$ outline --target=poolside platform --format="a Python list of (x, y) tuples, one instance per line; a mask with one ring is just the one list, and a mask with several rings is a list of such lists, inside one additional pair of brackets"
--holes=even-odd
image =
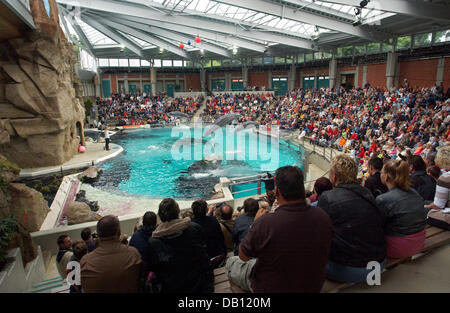
[(110, 143), (110, 150), (108, 151), (104, 150), (105, 143), (90, 142), (86, 142), (86, 152), (77, 154), (70, 160), (61, 165), (44, 167), (20, 169), (20, 178), (24, 179), (29, 178), (36, 178), (51, 174), (62, 173), (70, 170), (81, 169), (94, 165), (116, 156), (123, 151), (122, 147), (114, 143)]

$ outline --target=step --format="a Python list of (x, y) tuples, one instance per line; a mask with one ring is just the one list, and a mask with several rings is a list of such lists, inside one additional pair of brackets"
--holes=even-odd
[(35, 289), (40, 287), (43, 286), (56, 283), (62, 283), (63, 281), (61, 277), (57, 277), (49, 279), (48, 279), (41, 282), (33, 286), (32, 288)]
[(65, 286), (67, 286), (67, 288), (69, 288), (65, 282), (61, 281), (62, 282), (51, 283), (45, 286), (42, 286), (38, 288), (34, 289), (34, 288), (30, 290), (30, 293), (51, 293), (53, 289)]

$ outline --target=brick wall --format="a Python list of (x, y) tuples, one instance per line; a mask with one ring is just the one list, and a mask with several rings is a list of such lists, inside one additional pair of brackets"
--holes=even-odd
[(250, 72), (249, 70), (248, 75), (248, 85), (251, 86), (260, 86), (260, 87), (264, 86), (267, 88), (269, 85), (269, 78), (268, 72)]
[(450, 57), (446, 57), (447, 58), (444, 58), (444, 66), (443, 81), (444, 91), (445, 93), (447, 89), (450, 88)]
[(437, 67), (438, 63), (438, 59), (431, 59), (427, 60), (422, 60), (404, 61), (400, 62), (399, 86), (405, 78), (408, 79), (410, 86), (431, 87), (435, 85), (436, 81)]
[(186, 87), (186, 91), (187, 91), (191, 88), (195, 91), (200, 91), (201, 89), (200, 74), (185, 74)]
[[(386, 65), (385, 63), (383, 64), (371, 64), (367, 65), (367, 69), (366, 82), (370, 83), (371, 87), (378, 87), (385, 88), (386, 86)], [(361, 83), (362, 81), (362, 72), (361, 74)], [(359, 85), (363, 88), (365, 86)], [(361, 68), (363, 67), (362, 65)]]

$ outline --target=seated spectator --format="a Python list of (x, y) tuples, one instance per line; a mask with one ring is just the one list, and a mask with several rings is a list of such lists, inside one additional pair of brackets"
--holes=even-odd
[(436, 189), (436, 181), (430, 176), (426, 172), (426, 164), (420, 155), (415, 155), (408, 159), (410, 168), (411, 175), (410, 177), (411, 187), (415, 189), (423, 199), (423, 200), (427, 201), (427, 204), (433, 201)]
[(363, 186), (370, 190), (373, 195), (375, 198), (381, 194), (385, 193), (388, 190), (386, 186), (381, 182), (380, 173), (383, 166), (383, 160), (377, 157), (374, 157), (369, 160), (368, 167), (368, 171), (370, 176), (365, 180)]
[(431, 176), (435, 180), (436, 184), (438, 180), (440, 175), (441, 175), (441, 171), (439, 167), (435, 165), (434, 165), (427, 168), (427, 174)]
[[(70, 262), (74, 262), (78, 263), (78, 267), (79, 267), (79, 263), (82, 257), (88, 253), (88, 247), (85, 242), (86, 241), (80, 240), (78, 240), (74, 242), (72, 246), (73, 254), (67, 266), (67, 275), (69, 276), (72, 271), (76, 270), (76, 267)], [(70, 287), (70, 293), (81, 293), (82, 291), (81, 285), (71, 284)]]
[(83, 230), (81, 233), (81, 237), (82, 239), (86, 244), (88, 248), (88, 252), (92, 252), (96, 247), (96, 239), (95, 241), (92, 237), (91, 229), (88, 227), (84, 229)]
[(214, 291), (214, 275), (210, 266), (206, 243), (205, 235), (200, 225), (192, 222), (189, 217), (182, 219), (179, 218), (180, 209), (176, 201), (170, 198), (163, 199), (159, 206), (158, 215), (162, 223), (158, 225), (149, 241), (150, 267), (155, 277), (152, 283), (154, 293), (205, 293)]
[(194, 214), (194, 219), (193, 217), (192, 222), (199, 224), (202, 228), (205, 235), (205, 239), (207, 247), (207, 252), (210, 259), (214, 258), (219, 257), (217, 261), (212, 264), (215, 269), (224, 259), (226, 255), (226, 249), (224, 241), (224, 236), (221, 228), (219, 223), (215, 217), (206, 215), (208, 208), (207, 202), (203, 200), (197, 200), (192, 203), (191, 207)]
[(387, 258), (404, 258), (409, 257), (421, 251), (424, 245), (425, 239), (426, 211), (424, 208), (424, 201), (417, 191), (410, 187), (409, 172), (409, 167), (407, 162), (400, 160), (391, 160), (384, 164), (381, 174), (382, 182), (388, 187), (389, 191), (377, 197), (376, 202), (378, 207), (384, 216), (385, 220), (384, 230), (387, 244)]
[(316, 196), (315, 198), (316, 200), (310, 204), (313, 206), (317, 206), (318, 200), (320, 196), (323, 192), (328, 190), (332, 190), (333, 187), (330, 180), (328, 178), (324, 177), (321, 177), (317, 179), (314, 185), (314, 193)]
[(368, 262), (375, 261), (380, 263), (382, 271), (386, 262), (386, 245), (383, 230), (384, 221), (380, 212), (376, 206), (375, 199), (370, 191), (357, 183), (357, 177), (358, 167), (355, 161), (348, 155), (340, 154), (333, 158), (330, 167), (330, 180), (334, 186), (332, 190), (323, 192), (319, 199), (318, 206), (328, 213), (333, 223), (335, 233), (332, 242), (327, 270), (327, 278), (334, 281), (345, 282), (364, 282), (370, 270), (366, 269)]
[(73, 254), (72, 245), (73, 244), (71, 238), (67, 235), (63, 234), (58, 237), (57, 242), (59, 249), (58, 253), (56, 257), (56, 263), (57, 269), (59, 273), (63, 279), (66, 279), (67, 275), (67, 265), (69, 261)]
[[(152, 235), (153, 232), (156, 228), (156, 224), (157, 220), (156, 213), (149, 211), (144, 214), (143, 219), (143, 224), (142, 228), (138, 229), (132, 236), (129, 243), (129, 246), (134, 247), (138, 250), (141, 256), (143, 264), (144, 272), (146, 274), (148, 274), (150, 270), (149, 265), (149, 239)], [(146, 275), (143, 276), (146, 277)]]
[(253, 223), (254, 218), (259, 208), (258, 202), (254, 198), (249, 198), (244, 201), (243, 207), (244, 213), (236, 218), (232, 232), (232, 237), (234, 244), (234, 255), (237, 256), (238, 254), (238, 248), (240, 243), (247, 234), (250, 227)]
[(229, 252), (233, 251), (233, 246), (234, 246), (232, 238), (232, 231), (234, 226), (233, 213), (233, 209), (230, 205), (226, 204), (224, 204), (220, 206), (220, 212), (218, 218), (220, 225), (224, 238), (225, 245), (227, 252)]
[(444, 172), (439, 178), (436, 185), (436, 190), (433, 202), (425, 207), (431, 209), (436, 209), (438, 210), (450, 207), (450, 144), (439, 149), (436, 156), (435, 162)]
[(141, 257), (136, 248), (125, 245), (120, 242), (121, 233), (119, 220), (116, 216), (108, 215), (101, 218), (97, 224), (97, 231), (99, 238), (99, 245), (93, 252), (89, 253), (82, 258), (80, 262), (81, 268), (81, 283), (84, 293), (135, 293), (140, 290), (139, 286), (142, 272), (142, 262)]
[(270, 213), (266, 210), (260, 209), (255, 217), (253, 225), (248, 233), (239, 246), (239, 255), (229, 258), (226, 265), (228, 276), (232, 282), (247, 290), (254, 292), (320, 292), (325, 279), (325, 268), (327, 263), (333, 232), (331, 220), (323, 210), (306, 204), (303, 174), (297, 167), (286, 166), (280, 168), (276, 171), (275, 192), (279, 206), (275, 213)]

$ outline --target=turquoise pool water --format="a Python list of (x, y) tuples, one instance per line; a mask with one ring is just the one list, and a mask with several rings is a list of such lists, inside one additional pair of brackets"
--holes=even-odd
[[(117, 157), (101, 165), (103, 172), (101, 179), (93, 186), (116, 193), (131, 194), (138, 197), (159, 198), (171, 197), (181, 199), (209, 198), (213, 193), (214, 185), (218, 183), (220, 177), (236, 177), (252, 175), (276, 170), (280, 166), (296, 164), (301, 167), (303, 156), (303, 150), (281, 141), (277, 144), (246, 130), (237, 133), (223, 128), (223, 135), (215, 135), (202, 139), (202, 133), (191, 129), (184, 129), (183, 133), (171, 128), (155, 128), (151, 129), (136, 130), (128, 133), (117, 134), (112, 137), (112, 142), (119, 144), (124, 148), (124, 152)], [(189, 169), (195, 162), (212, 155), (218, 155), (223, 159), (214, 165), (207, 168), (200, 166)], [(179, 140), (187, 135), (196, 140), (192, 145), (186, 145), (192, 139), (183, 139), (185, 145), (180, 144)], [(252, 188), (245, 186), (239, 188)], [(242, 193), (239, 197), (246, 195)]]

